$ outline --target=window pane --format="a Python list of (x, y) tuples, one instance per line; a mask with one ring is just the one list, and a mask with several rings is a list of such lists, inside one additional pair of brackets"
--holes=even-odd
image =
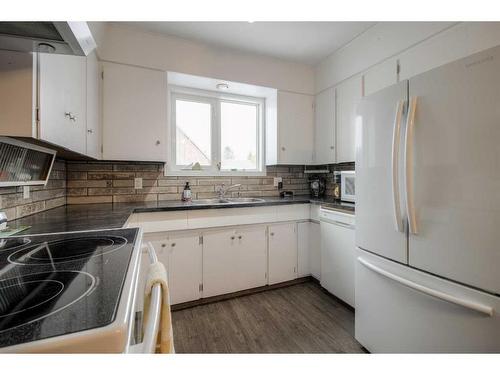
[(257, 137), (258, 133), (257, 110), (257, 105), (241, 104), (237, 103), (221, 102), (221, 159), (222, 169), (235, 169), (240, 170), (242, 169), (253, 170), (257, 169)]
[(202, 165), (211, 165), (211, 105), (207, 103), (195, 102), (176, 99), (176, 165), (187, 165), (198, 162)]

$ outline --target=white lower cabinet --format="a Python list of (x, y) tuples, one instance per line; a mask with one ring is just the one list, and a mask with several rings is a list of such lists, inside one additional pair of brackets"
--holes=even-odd
[(269, 285), (294, 279), (297, 277), (297, 240), (296, 223), (285, 223), (279, 224), (269, 225), (268, 230), (269, 232), (268, 241)]
[(301, 222), (297, 223), (298, 253), (298, 270), (297, 275), (298, 277), (313, 276), (318, 280), (320, 279), (321, 257), (320, 228), (320, 224), (310, 221), (308, 222)]
[(310, 265), (310, 247), (311, 243), (310, 232), (311, 222), (298, 222), (297, 225), (298, 254), (297, 267), (297, 277), (303, 277), (307, 276), (311, 274)]
[(321, 232), (319, 223), (311, 222), (310, 225), (310, 249), (309, 256), (310, 272), (312, 276), (318, 280), (322, 279), (321, 278)]
[(202, 270), (202, 245), (198, 234), (180, 233), (178, 234), (166, 234), (163, 239), (156, 240), (151, 242), (158, 256), (158, 260), (164, 264), (167, 270), (170, 298), (170, 303), (175, 304), (195, 300), (201, 298)]
[(222, 230), (203, 234), (203, 297), (207, 297), (234, 292), (238, 290), (238, 287), (234, 281), (237, 276), (236, 268), (237, 264), (237, 255), (235, 249), (237, 243), (234, 231)]
[[(222, 210), (199, 210), (191, 219), (191, 224), (186, 211), (170, 212), (136, 213), (128, 220), (127, 227), (141, 227), (145, 232), (144, 243), (152, 243), (160, 262), (165, 265), (168, 275), (171, 305), (287, 281), (311, 275), (319, 279), (320, 259), (320, 235), (319, 224), (307, 221), (310, 216), (310, 205), (291, 205), (281, 207), (278, 213), (270, 215), (268, 206), (263, 212), (260, 208), (253, 211), (249, 209), (228, 209), (227, 215), (236, 223), (231, 226), (221, 227), (227, 223), (227, 218), (220, 220)], [(140, 288), (143, 290), (150, 259), (143, 253), (141, 267)], [(137, 301), (141, 306), (143, 297), (141, 292)], [(314, 211), (316, 216), (319, 206)]]
[(266, 285), (267, 256), (266, 251), (266, 226), (258, 226), (233, 229), (216, 230), (204, 233), (203, 238), (203, 297), (209, 297), (251, 288)]
[(257, 227), (242, 229), (237, 231), (239, 261), (237, 266), (239, 289), (242, 290), (267, 285), (267, 259), (266, 236), (266, 228), (262, 226)]

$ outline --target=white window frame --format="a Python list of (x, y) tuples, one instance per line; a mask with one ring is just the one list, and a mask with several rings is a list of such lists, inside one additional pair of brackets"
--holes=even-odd
[[(164, 172), (166, 176), (266, 176), (265, 153), (265, 143), (264, 139), (265, 133), (265, 99), (261, 98), (196, 89), (170, 85), (168, 91), (169, 110), (168, 121), (168, 132), (170, 140), (168, 147), (167, 165)], [(220, 102), (239, 103), (257, 106), (257, 169), (247, 170), (224, 170), (220, 169), (222, 152), (221, 151), (221, 140), (220, 125), (221, 121)], [(180, 166), (175, 164), (176, 156), (176, 142), (175, 105), (176, 99), (192, 101), (210, 104), (212, 109), (211, 128), (211, 155), (212, 165), (208, 166), (202, 166), (202, 170), (182, 169), (186, 166)]]

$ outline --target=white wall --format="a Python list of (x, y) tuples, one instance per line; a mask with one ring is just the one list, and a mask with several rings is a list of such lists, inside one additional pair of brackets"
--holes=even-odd
[[(307, 94), (314, 94), (314, 68), (310, 66), (262, 56), (231, 50), (218, 48), (186, 40), (181, 38), (144, 32), (114, 24), (108, 24), (104, 33), (100, 33), (99, 38), (101, 42), (98, 48), (99, 58), (106, 61), (128, 64), (166, 71), (172, 71), (245, 83), (275, 88), (281, 90)], [(90, 24), (91, 29), (97, 29), (101, 26)]]
[(500, 22), (463, 23), (435, 22), (383, 22), (376, 25), (359, 36), (316, 66), (315, 72), (316, 92), (319, 92), (340, 82), (350, 77), (369, 70), (375, 72), (395, 68), (398, 59), (401, 67), (399, 79), (405, 79), (438, 66), (494, 46), (500, 45)]

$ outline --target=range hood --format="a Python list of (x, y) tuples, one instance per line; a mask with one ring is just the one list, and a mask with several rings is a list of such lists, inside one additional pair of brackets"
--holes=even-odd
[(62, 54), (86, 56), (95, 49), (96, 43), (86, 22), (0, 22), (0, 49), (15, 51), (30, 52), (41, 52)]
[(50, 173), (56, 157), (56, 151), (28, 143), (15, 139), (0, 136), (0, 187), (11, 186), (36, 185), (45, 185), (49, 179)]

